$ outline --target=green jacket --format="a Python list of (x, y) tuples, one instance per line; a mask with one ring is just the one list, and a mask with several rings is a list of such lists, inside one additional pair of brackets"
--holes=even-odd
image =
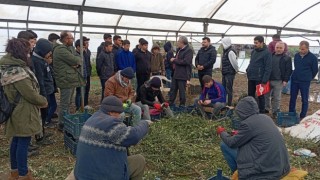
[(80, 67), (76, 68), (72, 66), (78, 66), (82, 64), (82, 61), (80, 57), (75, 55), (74, 50), (69, 47), (65, 46), (65, 45), (57, 43), (53, 45), (53, 63), (54, 75), (57, 86), (58, 87), (63, 89), (67, 89), (76, 87), (85, 86), (85, 81), (81, 73), (81, 69)]
[[(9, 53), (0, 59), (1, 73), (1, 82), (4, 87), (4, 91), (8, 98), (10, 102), (13, 102), (18, 90), (21, 95), (20, 100), (13, 112), (11, 116), (5, 125), (5, 133), (7, 137), (11, 137), (15, 136), (20, 137), (27, 137), (32, 136), (41, 132), (42, 131), (42, 127), (39, 109), (39, 106), (44, 106), (47, 102), (46, 98), (39, 94), (39, 86), (37, 81), (34, 75), (28, 67), (27, 67), (25, 62), (19, 59), (14, 58)], [(10, 67), (5, 70), (1, 69), (7, 65), (14, 65), (14, 67)]]

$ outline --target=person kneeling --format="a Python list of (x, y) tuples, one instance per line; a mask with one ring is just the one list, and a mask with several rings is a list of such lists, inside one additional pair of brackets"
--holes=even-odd
[(122, 123), (121, 116), (120, 114), (124, 111), (121, 100), (116, 97), (111, 95), (103, 99), (100, 109), (89, 118), (83, 126), (77, 147), (77, 154), (76, 152), (77, 159), (74, 173), (76, 180), (90, 180), (113, 179), (117, 179), (128, 180), (129, 178), (133, 180), (141, 180), (143, 175), (146, 162), (142, 155), (135, 155), (127, 156), (127, 150), (126, 148), (136, 144), (146, 135), (149, 129), (149, 126), (152, 122), (148, 120), (139, 122), (135, 127), (128, 127)]
[(238, 169), (239, 180), (262, 179), (280, 179), (285, 176), (290, 172), (289, 155), (283, 137), (271, 118), (268, 116), (263, 114), (259, 114), (259, 110), (258, 105), (253, 97), (249, 96), (239, 101), (235, 110), (241, 121), (238, 133), (233, 136), (226, 132), (223, 127), (218, 127), (217, 132), (220, 136), (222, 140), (221, 147), (222, 152), (232, 172)]
[[(161, 90), (160, 92), (161, 81), (159, 77), (153, 77), (152, 79), (148, 81), (139, 88), (136, 100), (136, 104), (142, 108), (143, 112), (144, 119), (151, 119), (149, 110), (149, 106), (154, 108), (158, 110), (164, 110), (165, 113), (167, 117), (173, 117), (173, 113), (169, 107), (169, 104), (165, 102)], [(156, 96), (159, 102), (156, 102), (155, 97), (156, 99)]]
[(224, 88), (221, 84), (214, 81), (209, 75), (205, 75), (202, 79), (204, 86), (204, 87), (201, 94), (199, 99), (195, 99), (195, 105), (200, 112), (203, 118), (207, 119), (208, 117), (203, 107), (212, 107), (213, 109), (213, 115), (215, 116), (219, 114), (220, 110), (226, 106), (226, 92)]

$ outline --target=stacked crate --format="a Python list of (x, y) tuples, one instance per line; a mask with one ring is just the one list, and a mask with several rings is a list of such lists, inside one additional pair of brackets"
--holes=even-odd
[(65, 148), (70, 150), (73, 155), (77, 154), (76, 153), (77, 144), (78, 142), (81, 131), (82, 128), (87, 119), (88, 119), (92, 116), (86, 111), (84, 113), (76, 114), (68, 114), (64, 116), (64, 140)]

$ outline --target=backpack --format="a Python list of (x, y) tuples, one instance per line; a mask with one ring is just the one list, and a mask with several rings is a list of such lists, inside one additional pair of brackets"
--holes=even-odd
[[(6, 95), (5, 95), (3, 86), (2, 85), (0, 81), (0, 124), (5, 123), (10, 117), (14, 109), (20, 100), (21, 96), (21, 95), (18, 91), (16, 95), (13, 103), (10, 103)], [(1, 80), (1, 76), (0, 74), (0, 78)]]

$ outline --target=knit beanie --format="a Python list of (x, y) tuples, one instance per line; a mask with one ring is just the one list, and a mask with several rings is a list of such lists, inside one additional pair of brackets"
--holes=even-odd
[(134, 72), (132, 68), (130, 67), (128, 67), (120, 71), (120, 74), (125, 77), (129, 79), (132, 79), (134, 76)]
[(152, 87), (156, 88), (160, 88), (161, 86), (161, 81), (159, 77), (154, 77), (149, 81), (149, 85)]
[(40, 56), (44, 58), (46, 54), (47, 54), (51, 51), (53, 51), (53, 47), (51, 42), (45, 39), (42, 38), (38, 40), (36, 44), (35, 51), (34, 49), (35, 53), (36, 53)]
[(101, 104), (100, 109), (102, 111), (105, 113), (111, 112), (115, 112), (122, 113), (124, 111), (122, 103), (120, 99), (116, 97), (111, 95), (112, 96), (108, 96), (104, 98)]

